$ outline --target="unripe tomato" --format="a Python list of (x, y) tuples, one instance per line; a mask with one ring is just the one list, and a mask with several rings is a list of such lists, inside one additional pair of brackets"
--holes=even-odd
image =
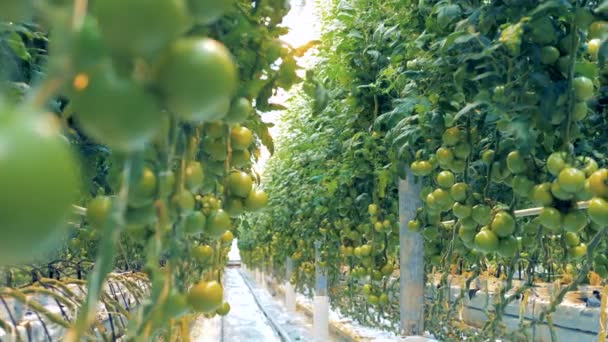
[(251, 153), (247, 150), (234, 150), (232, 151), (231, 160), (231, 164), (239, 168), (243, 168), (251, 164)]
[(105, 0), (94, 2), (93, 13), (97, 18), (106, 44), (118, 54), (122, 56), (141, 56), (148, 57), (159, 51), (171, 41), (186, 31), (190, 25), (186, 6), (183, 0)]
[(603, 37), (608, 31), (608, 22), (604, 21), (598, 21), (591, 23), (588, 29), (588, 38), (590, 39), (603, 38)]
[(156, 104), (156, 100), (131, 80), (118, 77), (111, 67), (105, 65), (89, 73), (82, 73), (75, 76), (71, 91), (72, 106), (76, 111), (75, 118), (85, 132), (100, 143), (121, 151), (141, 150), (147, 142), (154, 138), (161, 128), (163, 114)]
[(577, 102), (574, 107), (573, 113), (573, 117), (574, 121), (580, 121), (584, 119), (587, 115), (588, 111), (588, 107), (586, 102)]
[(554, 63), (559, 59), (560, 55), (560, 53), (558, 49), (553, 46), (546, 46), (541, 49), (540, 54), (540, 61), (544, 64), (549, 65)]
[(457, 144), (460, 141), (461, 137), (461, 133), (458, 127), (452, 127), (445, 130), (442, 136), (442, 139), (445, 145), (449, 146), (453, 146)]
[(453, 203), (453, 201), (447, 190), (442, 189), (438, 188), (440, 189), (435, 189), (432, 193), (432, 195), (435, 199), (436, 200), (440, 207), (448, 205), (451, 207)]
[(599, 169), (599, 167), (597, 163), (593, 158), (587, 157), (577, 157), (577, 161), (582, 162), (583, 166), (581, 170), (584, 172), (587, 177), (590, 177), (593, 173)]
[(573, 81), (573, 86), (575, 95), (578, 101), (586, 101), (590, 99), (594, 94), (594, 86), (592, 81), (588, 78), (583, 76), (578, 76)]
[(552, 184), (551, 185), (551, 192), (554, 197), (560, 200), (565, 201), (570, 200), (574, 197), (573, 193), (567, 192), (561, 187), (561, 182), (560, 184), (558, 180), (554, 180)]
[(472, 209), (470, 205), (463, 204), (456, 202), (453, 206), (452, 208), (454, 216), (458, 218), (463, 219), (471, 216), (472, 210)]
[(225, 117), (229, 109), (232, 97), (235, 93), (238, 79), (236, 66), (230, 52), (220, 43), (210, 38), (183, 38), (172, 43), (161, 62), (158, 70), (158, 83), (169, 107), (175, 115), (181, 119), (191, 121), (216, 121)]
[(1, 109), (2, 124), (0, 128), (0, 199), (2, 205), (0, 209), (0, 265), (27, 263), (56, 248), (65, 234), (66, 221), (72, 210), (71, 206), (79, 195), (79, 182), (78, 167), (69, 145), (59, 133), (59, 125), (52, 116), (42, 115), (37, 116), (27, 112), (8, 113), (6, 109)]
[(443, 147), (440, 147), (436, 152), (436, 156), (438, 161), (443, 164), (447, 164), (451, 163), (454, 159), (454, 155), (451, 149)]
[(576, 210), (578, 211), (572, 211), (568, 213), (564, 216), (563, 225), (564, 229), (568, 232), (579, 232), (583, 230), (587, 226), (588, 222), (587, 216), (584, 212)]
[(94, 228), (99, 229), (103, 228), (105, 224), (108, 220), (110, 216), (112, 207), (112, 201), (110, 197), (104, 196), (98, 196), (93, 199), (88, 203), (87, 210), (87, 222)]
[(408, 228), (410, 231), (414, 231), (414, 232), (419, 230), (421, 226), (421, 222), (418, 220), (412, 220), (408, 221)]
[(221, 316), (225, 316), (230, 312), (231, 308), (229, 303), (227, 302), (223, 302), (221, 306), (216, 310), (216, 313)]
[(476, 234), (474, 240), (476, 248), (485, 253), (491, 253), (497, 251), (499, 244), (499, 240), (497, 236), (493, 232), (488, 229), (483, 229), (478, 233)]
[(567, 167), (560, 171), (558, 178), (559, 184), (562, 189), (567, 192), (571, 193), (575, 193), (579, 191), (584, 187), (584, 183), (586, 178), (584, 172), (576, 168), (571, 167)]
[(206, 218), (201, 211), (192, 211), (185, 219), (185, 224), (184, 229), (187, 234), (194, 234), (201, 233), (205, 229), (206, 223)]
[(221, 209), (215, 210), (210, 213), (207, 219), (205, 233), (209, 235), (212, 238), (216, 239), (220, 237), (230, 228), (231, 224), (230, 216), (226, 212)]
[(192, 250), (192, 254), (195, 259), (200, 263), (204, 263), (209, 262), (212, 258), (214, 254), (214, 251), (212, 247), (208, 245), (200, 245), (202, 246), (197, 246)]
[(590, 189), (593, 195), (599, 197), (608, 197), (608, 169), (602, 168), (592, 173), (589, 177)]
[(527, 168), (525, 160), (518, 151), (513, 151), (508, 154), (507, 159), (507, 166), (510, 172), (514, 174), (520, 173), (524, 172)]
[(227, 186), (231, 194), (243, 198), (247, 198), (251, 192), (253, 184), (253, 180), (249, 174), (240, 171), (236, 171), (231, 173), (228, 177), (227, 182)]
[(228, 230), (220, 237), (220, 241), (225, 244), (230, 244), (234, 240), (234, 236), (232, 232)]
[(430, 174), (432, 172), (433, 168), (432, 164), (428, 161), (423, 160), (419, 161), (415, 161), (410, 165), (412, 173), (416, 176), (426, 176)]
[(543, 207), (538, 217), (538, 218), (541, 225), (555, 232), (560, 231), (563, 226), (563, 218), (561, 213), (556, 209), (552, 207)]
[(472, 218), (480, 225), (486, 225), (490, 224), (492, 218), (491, 217), (491, 209), (489, 206), (482, 204), (477, 204), (479, 205), (475, 205), (472, 209)]
[(575, 258), (581, 258), (587, 255), (587, 245), (583, 243), (582, 243), (578, 245), (578, 246), (570, 248), (569, 251), (570, 255)]
[(454, 201), (462, 201), (466, 200), (469, 187), (466, 183), (457, 183), (453, 185), (452, 185), (450, 189), (450, 195)]
[(455, 179), (455, 177), (453, 173), (449, 171), (441, 171), (437, 176), (436, 180), (438, 185), (442, 188), (447, 189), (453, 186), (454, 185)]
[(265, 207), (268, 203), (268, 197), (267, 193), (262, 190), (253, 190), (245, 200), (245, 207), (249, 210), (259, 210)]
[(392, 264), (388, 263), (389, 264), (385, 264), (381, 269), (381, 273), (386, 276), (388, 276), (392, 275), (394, 271), (394, 267)]
[(253, 133), (246, 127), (240, 126), (231, 128), (231, 145), (234, 149), (239, 150), (243, 150), (248, 148), (252, 144), (254, 140)]
[(192, 193), (188, 191), (183, 190), (173, 196), (171, 200), (172, 204), (175, 208), (179, 209), (182, 215), (186, 215), (194, 209), (195, 203), (195, 199)]
[(473, 242), (477, 233), (476, 232), (475, 230), (469, 230), (464, 228), (466, 227), (462, 226), (459, 229), (458, 234), (461, 240), (465, 242)]
[(224, 121), (231, 124), (235, 124), (243, 122), (250, 116), (253, 111), (253, 108), (250, 101), (245, 98), (239, 98), (233, 102), (229, 111), (227, 115), (224, 119)]
[(499, 237), (503, 238), (509, 236), (513, 234), (515, 230), (515, 220), (511, 214), (507, 212), (502, 211), (497, 213), (492, 220), (490, 227), (492, 231)]
[(131, 206), (136, 207), (142, 207), (148, 205), (153, 202), (156, 193), (158, 188), (158, 184), (156, 176), (153, 170), (147, 166), (143, 168), (142, 173), (139, 178), (135, 180), (129, 189), (129, 196), (128, 201)]
[(608, 202), (602, 198), (598, 197), (593, 197), (589, 203), (588, 214), (592, 221), (602, 226), (608, 225)]
[(202, 166), (199, 162), (192, 161), (187, 164), (185, 171), (185, 175), (186, 177), (185, 182), (186, 186), (189, 190), (193, 192), (197, 192), (203, 184), (204, 178), (204, 172)]
[(596, 60), (598, 58), (598, 54), (601, 43), (601, 39), (595, 38), (590, 40), (589, 40), (587, 44), (587, 51), (589, 54), (592, 60)]
[(580, 243), (580, 238), (578, 234), (574, 232), (566, 232), (564, 235), (564, 240), (567, 246), (570, 247), (574, 247), (579, 245)]
[(557, 176), (561, 171), (563, 169), (566, 167), (565, 157), (565, 153), (561, 152), (554, 152), (548, 157), (546, 165), (547, 169), (552, 175)]
[(371, 204), (369, 205), (368, 206), (368, 211), (369, 215), (373, 216), (377, 215), (378, 210), (378, 206), (375, 204)]
[(206, 281), (201, 281), (190, 289), (187, 296), (188, 303), (192, 308), (198, 312), (208, 313), (216, 310), (222, 305), (223, 299), (223, 288), (218, 282), (214, 281), (204, 282)]
[(495, 152), (492, 150), (486, 150), (482, 152), (482, 160), (486, 165), (490, 165), (494, 162)]

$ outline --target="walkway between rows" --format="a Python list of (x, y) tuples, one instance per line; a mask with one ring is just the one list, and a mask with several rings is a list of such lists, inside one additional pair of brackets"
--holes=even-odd
[(239, 342), (243, 341), (252, 342), (296, 341), (312, 341), (310, 320), (301, 313), (288, 313), (278, 298), (274, 298), (268, 291), (255, 284), (253, 280), (245, 271), (235, 268), (227, 268), (224, 278), (225, 299), (231, 304), (231, 311), (227, 316), (208, 319), (201, 317), (194, 324), (191, 337), (193, 342)]

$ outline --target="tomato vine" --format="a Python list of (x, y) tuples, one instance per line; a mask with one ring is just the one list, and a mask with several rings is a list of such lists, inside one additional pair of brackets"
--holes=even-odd
[[(601, 137), (606, 131), (605, 93), (606, 19), (603, 7), (596, 1), (332, 1), (320, 10), (324, 26), (318, 57), (320, 61), (311, 72), (303, 91), (295, 95), (283, 119), (285, 130), (277, 142), (277, 151), (265, 172), (265, 188), (270, 196), (270, 211), (246, 216), (239, 243), (249, 263), (271, 268), (281, 277), (287, 256), (295, 260), (300, 270), (291, 280), (303, 289), (311, 289), (314, 266), (313, 241), (322, 240), (333, 288), (332, 304), (362, 321), (396, 329), (398, 318), (398, 296), (394, 284), (398, 262), (397, 181), (409, 167), (422, 187), (418, 213), (406, 226), (424, 235), (427, 282), (435, 284), (434, 274), (440, 273), (434, 300), (427, 305), (427, 328), (440, 339), (474, 338), (479, 340), (500, 338), (529, 339), (534, 325), (546, 323), (570, 289), (608, 275), (604, 261), (606, 213), (606, 140)], [(505, 281), (496, 291), (498, 298), (493, 310), (485, 310), (490, 320), (479, 330), (464, 329), (454, 317), (465, 298), (465, 288), (455, 302), (449, 304), (449, 276), (463, 275), (467, 289), (479, 278), (495, 277)], [(565, 286), (540, 319), (509, 332), (502, 318), (508, 304), (525, 295), (538, 280), (559, 281)], [(539, 207), (539, 216), (528, 216), (526, 209)], [(266, 241), (268, 246), (253, 245), (253, 241)], [(525, 279), (514, 281), (525, 269)]]

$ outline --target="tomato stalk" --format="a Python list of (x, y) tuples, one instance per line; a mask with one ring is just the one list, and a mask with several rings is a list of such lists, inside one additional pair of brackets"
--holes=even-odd
[(74, 325), (66, 334), (65, 341), (72, 342), (77, 342), (81, 340), (84, 333), (95, 320), (96, 308), (95, 304), (102, 293), (104, 284), (109, 273), (112, 271), (116, 252), (116, 242), (120, 232), (125, 224), (125, 216), (127, 205), (131, 175), (135, 156), (132, 155), (126, 160), (123, 171), (123, 182), (116, 201), (113, 203), (112, 214), (104, 226), (100, 247), (93, 271), (89, 277), (86, 298)]
[(577, 34), (578, 28), (575, 22), (575, 18), (573, 15), (570, 22), (570, 44), (569, 48), (570, 54), (570, 58), (568, 66), (568, 77), (567, 84), (568, 94), (567, 99), (568, 107), (566, 113), (566, 119), (562, 138), (563, 140), (563, 149), (570, 151), (571, 129), (573, 122), (573, 114), (575, 107), (575, 97), (573, 83), (575, 75), (575, 66), (577, 54)]

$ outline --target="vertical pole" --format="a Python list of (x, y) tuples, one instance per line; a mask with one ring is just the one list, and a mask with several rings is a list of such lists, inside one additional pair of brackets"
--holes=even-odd
[(321, 241), (315, 241), (315, 277), (316, 275), (313, 311), (313, 334), (315, 341), (324, 342), (329, 340), (329, 299), (327, 295), (327, 273), (325, 267), (320, 266), (321, 258)]
[(286, 271), (285, 294), (285, 302), (286, 308), (288, 312), (296, 312), (296, 302), (295, 289), (291, 282), (291, 279), (293, 275), (293, 260), (289, 257), (287, 257), (286, 264)]
[(421, 336), (424, 332), (424, 285), (423, 238), (421, 232), (413, 232), (408, 229), (407, 224), (408, 221), (415, 218), (417, 208), (421, 206), (420, 193), (420, 185), (414, 183), (414, 177), (408, 167), (406, 171), (408, 178), (404, 180), (400, 179), (398, 184), (399, 192), (400, 247), (400, 332), (402, 336)]

